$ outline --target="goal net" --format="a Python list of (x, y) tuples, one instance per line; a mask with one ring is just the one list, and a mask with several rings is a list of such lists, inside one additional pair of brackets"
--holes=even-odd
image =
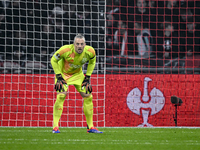
[(107, 22), (106, 43), (107, 48), (106, 52), (107, 56), (107, 70), (111, 73), (154, 73), (152, 74), (159, 73), (176, 73), (180, 74), (191, 73), (199, 73), (199, 57), (200, 53), (199, 48), (200, 44), (199, 43), (199, 20), (200, 10), (199, 12), (200, 2), (196, 0), (190, 1), (192, 0), (136, 0), (132, 1), (107, 1)]
[[(200, 102), (199, 104), (200, 79), (199, 75), (200, 71), (200, 4), (199, 0), (91, 0), (0, 0), (0, 112), (0, 126), (11, 126), (52, 127), (53, 115), (53, 108), (56, 98), (56, 93), (54, 89), (54, 73), (50, 63), (50, 59), (55, 51), (63, 45), (73, 43), (74, 36), (78, 33), (84, 34), (86, 38), (86, 44), (94, 47), (97, 54), (97, 61), (94, 72), (92, 76), (94, 112), (94, 125), (98, 127), (121, 127), (184, 126), (200, 126)], [(64, 104), (63, 112), (59, 125), (62, 127), (86, 127), (86, 123), (82, 108), (83, 101), (80, 95), (73, 86), (69, 86), (69, 91)], [(87, 64), (83, 68), (84, 73), (86, 72)], [(175, 95), (177, 102), (172, 99)]]
[[(137, 126), (141, 127), (146, 126), (172, 126), (176, 125), (183, 126), (200, 126), (199, 95), (199, 85), (200, 80), (199, 76), (200, 70), (200, 11), (200, 2), (196, 0), (121, 0), (117, 1), (113, 0), (109, 1), (107, 0), (106, 21), (106, 78), (106, 100), (106, 107), (113, 111), (106, 111), (106, 126)], [(180, 106), (171, 102), (172, 95), (178, 96), (183, 102)], [(118, 117), (112, 117), (114, 115)]]
[[(57, 49), (66, 44), (72, 44), (75, 35), (81, 33), (85, 36), (87, 45), (93, 46), (97, 54), (97, 61), (95, 69), (91, 78), (91, 82), (93, 86), (94, 120), (94, 126), (105, 126), (105, 73), (102, 67), (104, 63), (104, 51), (105, 47), (103, 41), (105, 24), (104, 13), (105, 3), (100, 1), (76, 0), (1, 0), (0, 3), (0, 85), (0, 126), (9, 126), (52, 127), (53, 117), (53, 108), (56, 98), (56, 93), (54, 89), (54, 73), (49, 60)], [(69, 93), (64, 103), (63, 113), (59, 123), (60, 127), (87, 127), (86, 122), (82, 107), (83, 107), (83, 101), (80, 95), (73, 86), (69, 86)], [(87, 66), (86, 64), (83, 68), (84, 73), (86, 73)]]

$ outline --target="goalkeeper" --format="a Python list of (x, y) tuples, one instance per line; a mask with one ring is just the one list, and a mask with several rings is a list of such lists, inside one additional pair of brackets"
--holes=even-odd
[[(56, 75), (55, 76), (55, 89), (57, 92), (57, 97), (53, 110), (53, 133), (60, 133), (59, 127), (58, 124), (63, 111), (63, 105), (67, 94), (68, 86), (69, 85), (74, 85), (76, 89), (81, 95), (84, 101), (83, 104), (83, 110), (86, 118), (87, 126), (87, 133), (103, 133), (98, 130), (98, 129), (94, 127), (93, 122), (93, 103), (92, 101), (93, 97), (91, 93), (92, 91), (92, 87), (90, 84), (90, 77), (94, 69), (96, 62), (96, 56), (94, 48), (90, 46), (87, 46), (85, 42), (85, 37), (80, 34), (77, 34), (74, 39), (74, 43), (70, 45), (65, 45), (55, 52), (51, 59), (51, 63), (54, 71)], [(82, 69), (82, 65), (88, 62), (89, 61), (86, 75), (84, 76)]]

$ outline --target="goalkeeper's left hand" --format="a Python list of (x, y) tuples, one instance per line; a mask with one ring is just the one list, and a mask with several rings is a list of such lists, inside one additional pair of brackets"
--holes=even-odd
[(86, 90), (86, 94), (92, 93), (92, 87), (90, 83), (90, 76), (87, 76), (86, 74), (84, 81), (82, 83), (82, 87), (85, 86)]

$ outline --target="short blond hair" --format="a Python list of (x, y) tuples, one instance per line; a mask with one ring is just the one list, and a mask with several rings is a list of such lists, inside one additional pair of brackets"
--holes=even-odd
[(77, 34), (74, 38), (74, 44), (75, 42), (75, 41), (77, 38), (82, 39), (85, 41), (85, 37), (81, 34)]

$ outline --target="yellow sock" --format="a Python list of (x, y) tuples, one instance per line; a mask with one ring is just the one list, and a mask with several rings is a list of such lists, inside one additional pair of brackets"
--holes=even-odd
[(86, 119), (87, 124), (89, 128), (89, 129), (94, 126), (93, 123), (93, 102), (92, 101), (93, 97), (91, 94), (90, 96), (83, 98), (84, 100), (83, 108)]
[(53, 116), (53, 128), (59, 125), (58, 124), (58, 123), (62, 114), (63, 110), (63, 107), (64, 101), (66, 97), (66, 95), (64, 94), (57, 94), (57, 98), (55, 104), (54, 103)]

